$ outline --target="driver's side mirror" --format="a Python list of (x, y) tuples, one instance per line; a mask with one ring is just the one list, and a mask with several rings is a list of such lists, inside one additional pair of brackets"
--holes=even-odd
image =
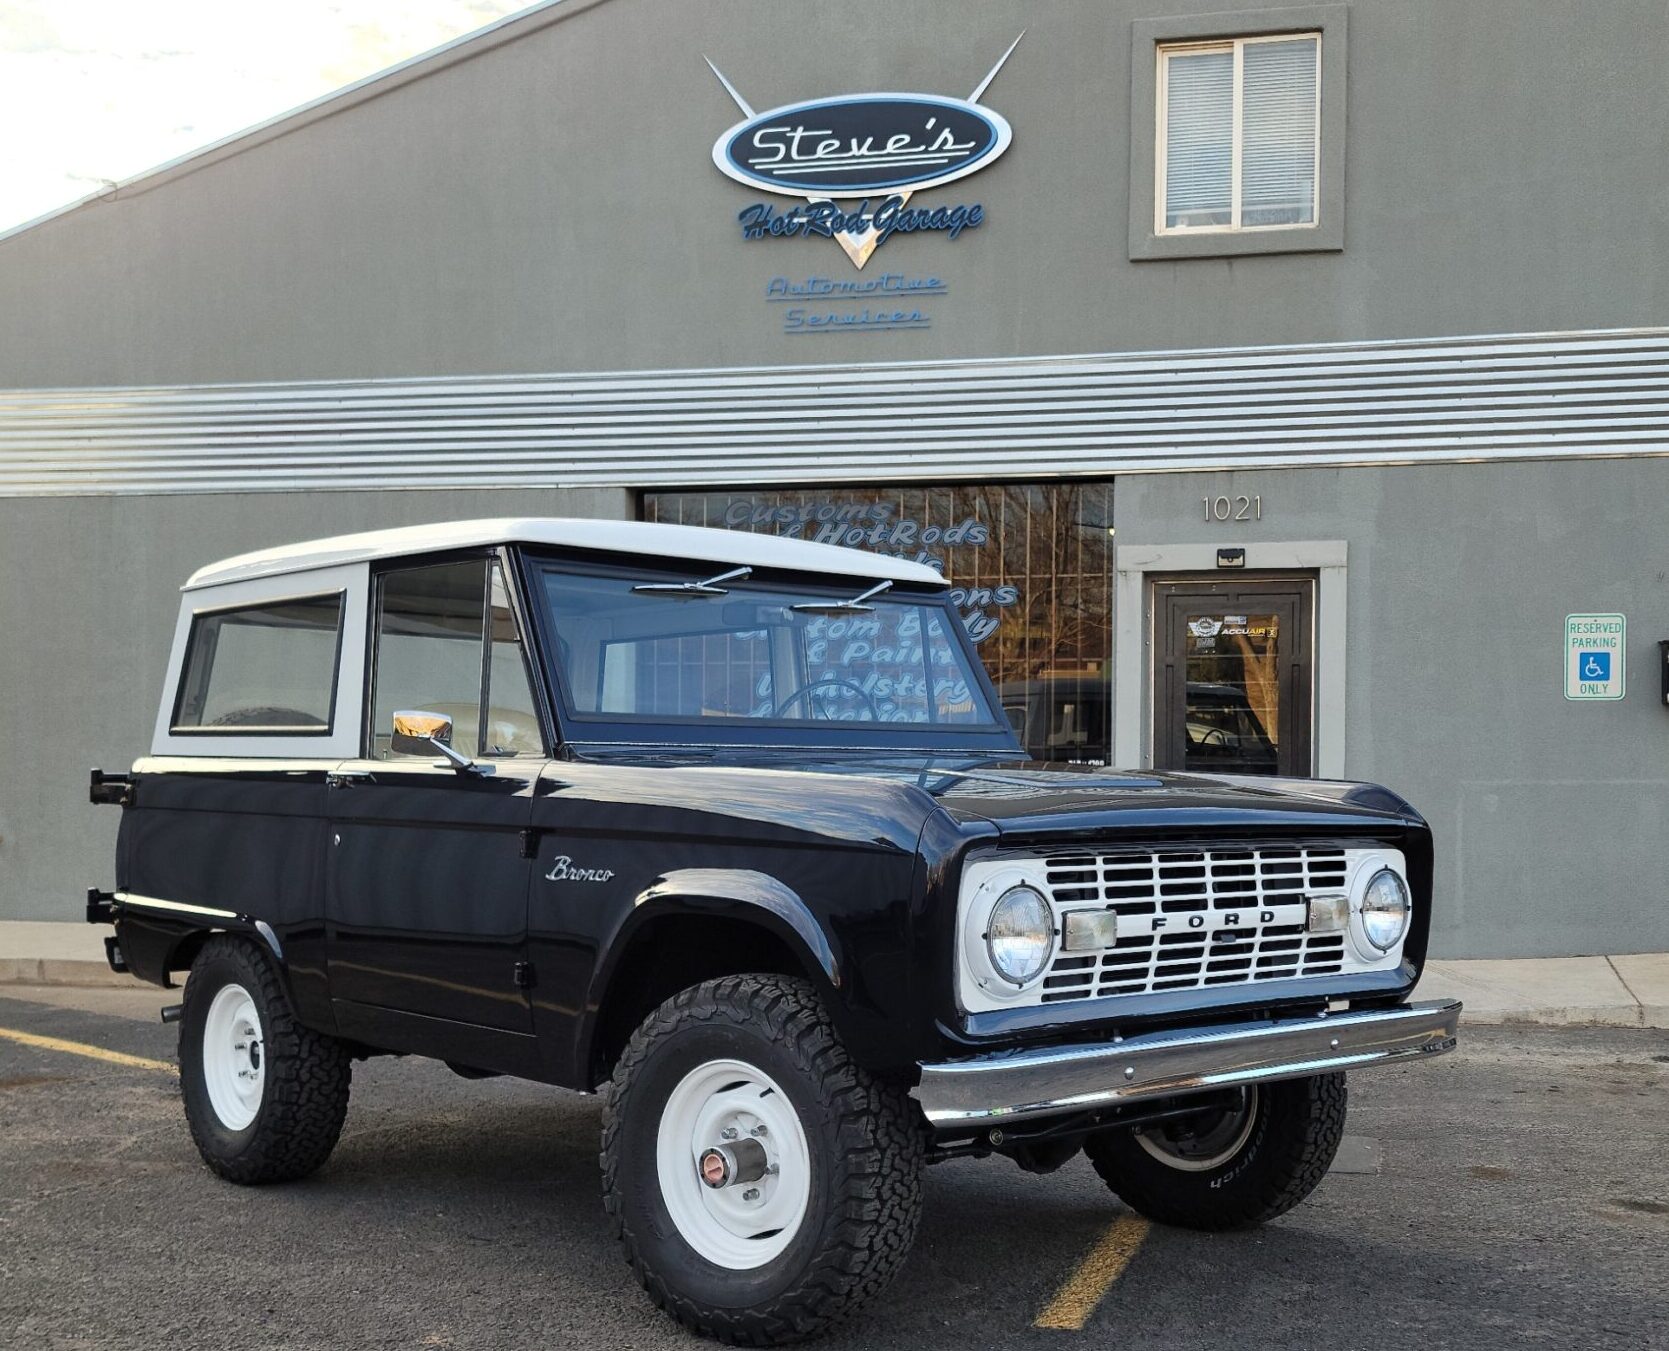
[(458, 771), (476, 770), (473, 760), (452, 748), (453, 722), (447, 715), (426, 711), (406, 710), (393, 712), (390, 752), (400, 755), (426, 755), (438, 753)]
[(447, 715), (422, 711), (396, 711), (392, 717), (392, 733), (390, 748), (393, 753), (408, 755), (424, 755), (433, 753), (438, 745), (450, 745), (453, 733), (453, 722)]

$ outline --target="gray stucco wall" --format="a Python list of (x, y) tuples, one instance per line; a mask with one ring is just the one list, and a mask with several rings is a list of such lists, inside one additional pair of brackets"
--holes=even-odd
[[(1444, 956), (1561, 955), (1669, 950), (1669, 906), (1662, 898), (1663, 851), (1669, 836), (1669, 710), (1661, 704), (1657, 641), (1669, 636), (1669, 539), (1663, 531), (1663, 504), (1669, 500), (1669, 460), (1588, 462), (1122, 476), (1113, 505), (1119, 544), (1244, 544), (1278, 540), (1345, 540), (1348, 544), (1346, 777), (1382, 782), (1409, 798), (1431, 821), (1438, 851), (1435, 951)], [(1623, 612), (1628, 618), (1627, 696), (1616, 703), (1567, 702), (1563, 694), (1563, 625), (1567, 613)], [(1263, 521), (1215, 528), (1202, 521), (1201, 495), (1262, 494)]]
[(633, 508), (628, 493), (613, 490), (325, 493), (228, 496), (0, 500), (0, 919), (79, 919), (87, 886), (111, 886), (118, 811), (88, 805), (86, 787), (89, 766), (120, 770), (148, 751), (179, 600), (178, 587), (202, 563), (257, 548), (330, 534), (439, 520), (505, 515), (629, 516)]
[[(649, 368), (1101, 351), (1610, 327), (1662, 322), (1669, 293), (1669, 182), (1660, 169), (1669, 134), (1669, 8), (1659, 0), (1355, 0), (1350, 4), (1345, 246), (1341, 253), (1135, 263), (1127, 252), (1132, 21), (1163, 16), (1265, 8), (1226, 0), (972, 0), (788, 5), (766, 1), (573, 0), (570, 17), (237, 154), (221, 155), (0, 243), (0, 387)], [(734, 214), (757, 197), (712, 167), (711, 143), (739, 114), (701, 59), (709, 54), (759, 110), (809, 96), (901, 87), (966, 96), (1023, 26), (1027, 36), (985, 98), (1015, 126), (1014, 148), (989, 171), (921, 196), (921, 202), (983, 201), (988, 219), (955, 242), (920, 235), (887, 242), (868, 268), (936, 274), (949, 283), (928, 331), (786, 339), (763, 289), (773, 275), (858, 276), (830, 240), (741, 241)]]

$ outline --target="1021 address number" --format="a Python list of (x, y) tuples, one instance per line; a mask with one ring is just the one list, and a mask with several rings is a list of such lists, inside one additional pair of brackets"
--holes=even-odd
[(1202, 497), (1203, 519), (1207, 522), (1262, 520), (1262, 495), (1241, 495), (1231, 496), (1221, 495), (1214, 497)]

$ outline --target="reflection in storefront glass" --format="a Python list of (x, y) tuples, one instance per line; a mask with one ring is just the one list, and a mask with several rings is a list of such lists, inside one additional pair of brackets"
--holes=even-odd
[(1218, 614), (1196, 614), (1187, 621), (1186, 650), (1186, 736), (1184, 744), (1184, 769), (1226, 772), (1276, 774), (1279, 759), (1280, 641), (1279, 615), (1271, 614)]
[(1111, 597), (1113, 569), (1113, 484), (1097, 483), (806, 489), (752, 492), (645, 493), (642, 512), (646, 520), (743, 529), (867, 549), (929, 563), (951, 581), (958, 610), (1000, 692), (1005, 713), (1035, 758), (1105, 764), (1110, 752)]

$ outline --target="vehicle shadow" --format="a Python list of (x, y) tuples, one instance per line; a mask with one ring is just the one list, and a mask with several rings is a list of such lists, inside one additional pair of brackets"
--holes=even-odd
[[(928, 1169), (919, 1239), (895, 1284), (816, 1344), (834, 1351), (883, 1346), (920, 1351), (1104, 1341), (1116, 1329), (1121, 1351), (1182, 1346), (1337, 1348), (1340, 1327), (1375, 1326), (1379, 1346), (1494, 1345), (1527, 1328), (1583, 1346), (1601, 1326), (1652, 1327), (1662, 1308), (1628, 1292), (1585, 1285), (1560, 1246), (1524, 1247), (1454, 1227), (1428, 1208), (1426, 1230), (1374, 1212), (1388, 1199), (1380, 1179), (1334, 1179), (1306, 1206), (1261, 1229), (1212, 1235), (1153, 1227), (1118, 1281), (1104, 1292), (1081, 1333), (1038, 1330), (1037, 1315), (1124, 1210), (1081, 1156), (1046, 1177), (1026, 1174), (1005, 1159), (962, 1160)], [(308, 1182), (256, 1192), (210, 1183), (229, 1217), (260, 1215), (263, 1230), (289, 1235), (288, 1260), (320, 1271), (361, 1266), (374, 1253), (377, 1322), (393, 1337), (421, 1338), (490, 1320), (494, 1345), (628, 1345), (645, 1348), (701, 1346), (654, 1309), (622, 1261), (598, 1194), (599, 1101), (509, 1080), (450, 1084), (436, 1066), (385, 1077), (368, 1074), (340, 1146), (328, 1166)], [(1398, 1273), (1394, 1318), (1383, 1297), (1385, 1272)], [(200, 1235), (211, 1246), (230, 1242), (231, 1228)], [(285, 1335), (306, 1342), (308, 1324), (290, 1322)]]
[[(404, 1211), (420, 1216), (426, 1242), (445, 1254), (469, 1249), (471, 1269), (506, 1292), (560, 1291), (593, 1307), (606, 1304), (615, 1334), (635, 1345), (694, 1345), (651, 1306), (624, 1265), (601, 1203), (597, 1157), (600, 1108), (598, 1101), (524, 1084), (466, 1084), (454, 1100), (425, 1088), (421, 1113), (377, 1100), (352, 1113), (344, 1139), (326, 1169), (308, 1182), (286, 1190), (320, 1228), (367, 1223), (373, 1214)], [(955, 1162), (926, 1170), (923, 1222), (912, 1255), (889, 1291), (818, 1343), (831, 1348), (885, 1345), (974, 1346), (1000, 1328), (1003, 1337), (1026, 1333), (1053, 1289), (1123, 1210), (1084, 1163), (1045, 1178), (1025, 1174), (1005, 1159)]]

